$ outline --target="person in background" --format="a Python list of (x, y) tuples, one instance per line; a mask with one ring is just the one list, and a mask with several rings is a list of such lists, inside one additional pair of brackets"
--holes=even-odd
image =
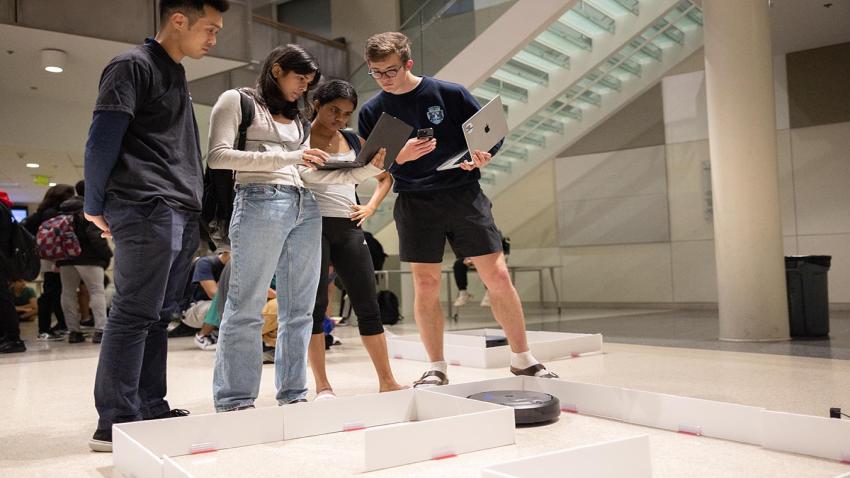
[[(9, 286), (9, 281), (17, 278), (11, 276), (7, 267), (0, 267), (0, 354), (21, 353), (27, 350), (25, 343), (20, 339), (20, 329), (18, 315), (15, 308), (13, 296)], [(0, 191), (0, 259), (4, 264), (8, 260), (12, 245), (13, 219), (11, 211), (11, 202), (5, 192)]]
[(81, 312), (79, 308), (78, 288), (81, 282), (85, 284), (89, 294), (95, 329), (91, 339), (93, 343), (101, 343), (107, 320), (104, 276), (113, 255), (106, 239), (101, 236), (101, 230), (83, 217), (83, 199), (74, 197), (60, 204), (60, 213), (73, 215), (73, 227), (81, 248), (81, 255), (57, 262), (62, 284), (62, 305), (70, 332), (68, 336), (68, 343), (79, 343), (85, 340), (81, 327)]
[[(59, 272), (54, 261), (41, 259), (41, 272), (43, 280), (42, 292), (38, 300), (38, 341), (58, 341), (63, 339), (63, 335), (68, 333), (61, 302), (62, 287)], [(49, 188), (46, 192), (36, 211), (22, 222), (22, 226), (35, 237), (42, 223), (56, 216), (59, 212), (59, 207), (61, 203), (74, 196), (75, 191), (73, 186), (65, 184), (58, 184)], [(56, 326), (52, 326), (53, 315), (57, 320)]]
[(32, 321), (37, 317), (38, 309), (37, 298), (34, 289), (28, 287), (26, 281), (19, 279), (12, 282), (10, 288), (14, 298), (14, 304), (20, 321)]

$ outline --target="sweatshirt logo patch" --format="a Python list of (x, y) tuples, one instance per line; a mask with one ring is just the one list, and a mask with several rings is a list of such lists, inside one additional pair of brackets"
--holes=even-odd
[(427, 117), (430, 122), (435, 125), (439, 124), (443, 121), (444, 117), (444, 113), (443, 109), (439, 106), (433, 106), (428, 108), (427, 113)]

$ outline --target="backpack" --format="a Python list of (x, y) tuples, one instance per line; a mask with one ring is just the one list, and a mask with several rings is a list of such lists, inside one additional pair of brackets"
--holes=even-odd
[(12, 280), (22, 279), (26, 281), (30, 281), (35, 280), (40, 271), (40, 261), (36, 239), (22, 226), (14, 220), (10, 220), (10, 247), (8, 251), (0, 251), (0, 265), (4, 271), (7, 271), (7, 277)]
[(373, 265), (375, 270), (382, 270), (386, 259), (388, 256), (385, 252), (380, 242), (368, 231), (364, 231), (364, 237), (368, 247)]
[(377, 293), (377, 300), (379, 307), (380, 315), (382, 323), (386, 325), (394, 325), (404, 318), (399, 313), (399, 301), (396, 295), (392, 292), (388, 290), (383, 290)]
[[(229, 242), (224, 240), (228, 234), (229, 222), (232, 214), (235, 185), (235, 172), (231, 170), (219, 169), (212, 169), (206, 166), (203, 179), (202, 219), (202, 226), (209, 236), (218, 245)], [(241, 89), (236, 89), (240, 94), (240, 108), (242, 116), (238, 128), (238, 134), (234, 145), (235, 149), (245, 151), (247, 130), (255, 115), (254, 103), (249, 95)]]
[[(229, 244), (228, 233), (235, 195), (235, 174), (234, 170), (218, 169), (211, 169), (206, 165), (203, 179), (202, 220), (202, 228), (215, 245)], [(242, 89), (236, 89), (240, 94), (240, 104), (241, 116), (234, 148), (241, 151), (245, 151), (247, 136), (247, 129), (252, 122), (256, 114), (253, 100), (250, 94)], [(302, 122), (302, 127), (304, 132), (302, 144), (309, 136), (310, 122)]]
[(81, 244), (74, 229), (74, 216), (71, 214), (60, 214), (45, 221), (39, 226), (36, 238), (39, 256), (44, 259), (54, 261), (59, 261), (71, 259), (79, 256), (82, 252)]

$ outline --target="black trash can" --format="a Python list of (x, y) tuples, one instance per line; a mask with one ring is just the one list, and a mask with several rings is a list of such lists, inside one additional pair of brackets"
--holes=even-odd
[(793, 256), (785, 257), (786, 273), (790, 328), (791, 337), (817, 337), (826, 338), (829, 333), (829, 315), (828, 282), (827, 275), (831, 262), (831, 256), (809, 255), (811, 256)]

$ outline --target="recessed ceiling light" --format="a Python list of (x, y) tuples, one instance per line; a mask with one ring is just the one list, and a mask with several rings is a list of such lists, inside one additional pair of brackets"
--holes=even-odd
[(52, 73), (60, 73), (64, 71), (65, 64), (67, 55), (64, 51), (55, 49), (45, 49), (41, 51), (42, 66), (45, 70)]
[(37, 163), (27, 163), (26, 166), (27, 168), (31, 168), (33, 169), (38, 168), (41, 166)]
[(58, 184), (54, 182), (50, 182), (49, 185), (51, 187), (53, 187), (57, 185)]

